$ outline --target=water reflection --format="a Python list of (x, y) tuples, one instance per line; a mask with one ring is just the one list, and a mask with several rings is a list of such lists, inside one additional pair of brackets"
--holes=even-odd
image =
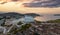
[(40, 21), (44, 21), (51, 20), (60, 19), (60, 16), (48, 15), (42, 15), (44, 16), (36, 17), (35, 19)]

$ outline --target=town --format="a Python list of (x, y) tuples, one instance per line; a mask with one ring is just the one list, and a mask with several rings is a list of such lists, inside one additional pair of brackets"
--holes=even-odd
[[(4, 14), (0, 14), (0, 35), (60, 35), (60, 24), (59, 24), (60, 23), (60, 20), (55, 20), (55, 22), (54, 22), (52, 20), (51, 21), (42, 22), (35, 19), (36, 16), (41, 16), (41, 15), (37, 15), (38, 14), (30, 13), (30, 14), (28, 13), (28, 14), (24, 14), (24, 15), (23, 14), (18, 14), (18, 13), (4, 13)], [(4, 15), (2, 16), (2, 15)], [(18, 15), (17, 14), (18, 14)], [(59, 21), (59, 22), (58, 21)], [(58, 23), (57, 23), (58, 22)]]

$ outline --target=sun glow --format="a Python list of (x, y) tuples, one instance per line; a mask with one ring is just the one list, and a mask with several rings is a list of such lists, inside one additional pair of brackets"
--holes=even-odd
[[(28, 3), (32, 1), (33, 0), (26, 1), (28, 0), (24, 0), (22, 1), (12, 2), (14, 1), (3, 3), (5, 4), (0, 4), (0, 11), (9, 12), (13, 12), (14, 10), (14, 12), (27, 13), (44, 13), (42, 14), (46, 13), (48, 14), (55, 13), (60, 13), (60, 7), (56, 8), (40, 8), (42, 7), (36, 8), (24, 7), (23, 3)], [(0, 3), (4, 2), (5, 1), (7, 1), (5, 0), (3, 1), (1, 1)]]

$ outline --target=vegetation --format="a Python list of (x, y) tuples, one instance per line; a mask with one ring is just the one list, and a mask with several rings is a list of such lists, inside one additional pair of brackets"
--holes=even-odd
[(55, 19), (57, 20), (50, 20), (46, 22), (48, 23), (60, 23), (60, 19)]
[(24, 24), (26, 25), (22, 25), (20, 28), (16, 28), (16, 27), (11, 30), (10, 33), (17, 34), (15, 33), (21, 32), (29, 28), (30, 26), (31, 28), (31, 24)]
[(9, 33), (7, 33), (7, 35), (12, 35)]
[(32, 24), (24, 24), (26, 25), (22, 25), (21, 30), (22, 31), (27, 29), (32, 26), (30, 25)]
[(0, 18), (0, 20), (2, 19), (4, 18)]
[(35, 32), (35, 33), (32, 34), (34, 35), (41, 35)]
[(37, 25), (39, 25), (43, 22), (35, 20), (35, 22), (33, 22)]
[(18, 22), (17, 25), (19, 25), (24, 24), (22, 22)]
[(35, 20), (36, 23), (41, 23), (41, 21), (39, 21)]

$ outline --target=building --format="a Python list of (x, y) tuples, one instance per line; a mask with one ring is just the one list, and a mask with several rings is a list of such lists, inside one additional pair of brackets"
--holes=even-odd
[(6, 32), (7, 32), (5, 27), (1, 27), (0, 25), (0, 33), (6, 34)]
[(27, 15), (23, 18), (24, 20), (22, 21), (26, 23), (33, 22), (34, 22), (34, 18), (31, 16), (27, 16)]
[(5, 25), (11, 25), (13, 23), (11, 22), (17, 19), (14, 18), (9, 18), (11, 19), (6, 19)]
[(29, 23), (34, 22), (34, 17), (25, 15), (25, 16), (17, 20), (14, 21), (18, 22)]
[(24, 17), (17, 19), (13, 18), (9, 19), (6, 19), (5, 25), (9, 25), (13, 24), (18, 25), (16, 24), (20, 22), (25, 23), (29, 23), (34, 22), (34, 18), (31, 16), (29, 16), (25, 15)]

